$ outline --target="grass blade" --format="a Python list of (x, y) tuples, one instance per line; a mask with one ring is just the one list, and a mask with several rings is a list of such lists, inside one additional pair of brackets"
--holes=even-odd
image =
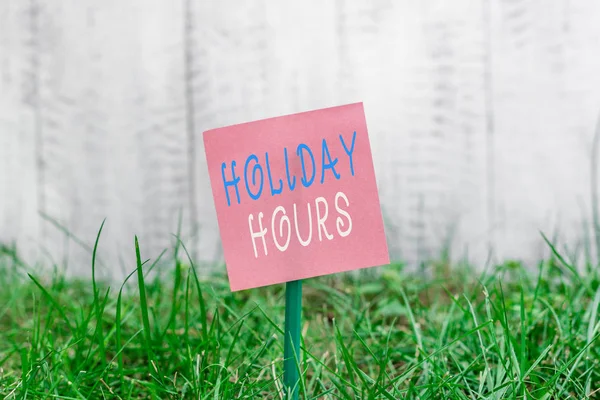
[(154, 358), (152, 348), (152, 342), (149, 317), (147, 298), (143, 270), (143, 264), (141, 260), (141, 255), (137, 236), (136, 235), (135, 240), (136, 261), (137, 267), (138, 288), (140, 299), (140, 306), (143, 329), (144, 344), (151, 372), (153, 369), (150, 364)]
[(100, 238), (106, 219), (102, 223), (96, 237), (92, 255), (92, 275), (93, 297), (93, 301), (96, 317), (96, 325), (95, 336), (98, 342), (101, 360), (101, 363), (104, 364), (106, 360), (105, 341), (103, 331), (103, 313), (101, 309), (99, 298), (99, 291), (96, 280), (96, 260), (98, 247)]

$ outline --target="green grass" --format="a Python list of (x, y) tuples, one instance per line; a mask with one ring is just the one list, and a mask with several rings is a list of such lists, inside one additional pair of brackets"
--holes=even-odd
[[(555, 251), (553, 257), (527, 269), (511, 261), (480, 274), (463, 265), (450, 268), (442, 262), (428, 266), (429, 278), (405, 272), (400, 264), (304, 281), (304, 294), (301, 399), (487, 399), (502, 398), (571, 399), (600, 398), (599, 331), (600, 284), (593, 267), (580, 273)], [(2, 398), (118, 399), (165, 398), (207, 399), (281, 399), (284, 303), (283, 285), (235, 293), (229, 291), (224, 271), (207, 279), (198, 279), (199, 271), (185, 259), (186, 249), (178, 245), (171, 267), (149, 275), (157, 260), (145, 261), (143, 245), (135, 240), (136, 255), (127, 283), (113, 287), (96, 280), (96, 263), (92, 263), (94, 280), (88, 282), (53, 274), (38, 277), (17, 256), (12, 248), (0, 250), (0, 394)]]

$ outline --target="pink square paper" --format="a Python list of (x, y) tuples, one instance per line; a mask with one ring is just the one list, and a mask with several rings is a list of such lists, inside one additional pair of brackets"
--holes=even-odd
[(204, 132), (204, 142), (210, 178), (231, 289), (235, 291), (380, 265), (389, 264), (389, 258), (364, 111), (362, 103), (358, 103), (256, 121), (212, 130)]

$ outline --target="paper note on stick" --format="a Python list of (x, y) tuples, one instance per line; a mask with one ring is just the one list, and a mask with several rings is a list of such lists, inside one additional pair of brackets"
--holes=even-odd
[(357, 103), (257, 121), (211, 130), (204, 132), (204, 141), (210, 179), (231, 290), (235, 291), (363, 268), (388, 264), (389, 258), (364, 111), (362, 103)]

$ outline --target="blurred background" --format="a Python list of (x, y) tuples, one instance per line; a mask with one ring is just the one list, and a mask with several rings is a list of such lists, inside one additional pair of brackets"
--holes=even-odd
[(593, 255), (594, 130), (600, 109), (600, 2), (593, 0), (482, 0), (268, 1), (30, 0), (0, 0), (0, 243), (15, 244), (26, 260), (67, 265), (70, 273), (87, 275), (92, 245), (103, 218), (107, 218), (100, 249), (106, 275), (120, 275), (134, 266), (133, 235), (139, 235), (144, 257), (153, 257), (172, 245), (181, 214), (183, 240), (198, 260), (219, 261), (222, 257), (201, 136), (204, 130), (241, 122), (360, 101), (364, 102), (391, 256), (415, 264), (447, 253), (454, 259), (468, 259), (483, 266), (489, 256), (535, 262), (547, 251), (539, 231), (568, 247), (568, 254)]

